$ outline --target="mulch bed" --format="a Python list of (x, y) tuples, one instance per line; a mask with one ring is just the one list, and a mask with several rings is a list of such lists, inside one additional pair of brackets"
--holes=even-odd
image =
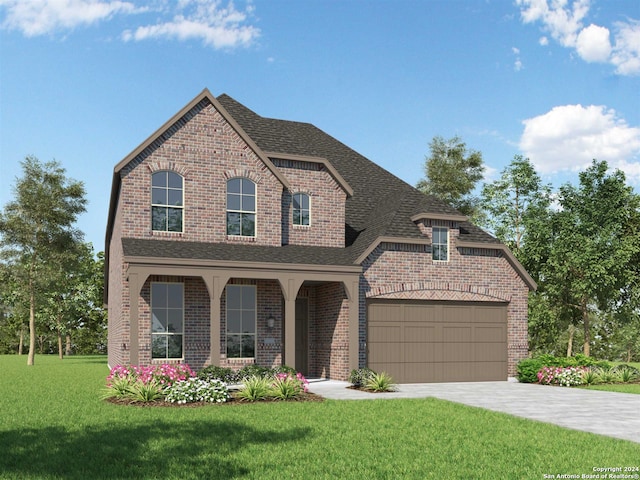
[(300, 395), (298, 398), (290, 400), (282, 400), (270, 398), (268, 399), (252, 402), (240, 400), (232, 396), (225, 402), (220, 403), (202, 402), (197, 402), (182, 404), (168, 402), (163, 400), (150, 402), (137, 402), (125, 399), (107, 398), (106, 401), (113, 404), (122, 405), (128, 405), (140, 407), (159, 407), (182, 408), (196, 408), (208, 406), (243, 405), (270, 402), (270, 403), (277, 402), (324, 402), (324, 397), (308, 392)]
[(393, 390), (387, 391), (377, 391), (368, 389), (361, 387), (357, 387), (352, 385), (345, 387), (348, 389), (363, 391), (363, 392), (370, 393), (374, 394), (387, 393), (393, 392)]

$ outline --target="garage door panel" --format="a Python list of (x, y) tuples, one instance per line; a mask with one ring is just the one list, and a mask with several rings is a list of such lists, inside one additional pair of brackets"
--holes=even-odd
[(413, 323), (405, 325), (402, 337), (405, 342), (412, 343), (427, 343), (437, 341), (439, 341), (441, 335), (436, 326), (432, 325), (421, 325)]
[(502, 362), (498, 361), (494, 362), (479, 362), (475, 364), (475, 370), (474, 375), (475, 381), (490, 381), (498, 379), (507, 379), (507, 364), (506, 360)]
[(426, 365), (423, 363), (406, 363), (405, 366), (404, 379), (405, 377), (404, 383), (435, 383), (443, 381), (443, 364), (439, 363), (433, 363)]
[(507, 305), (475, 302), (428, 302), (397, 300), (380, 302), (374, 301), (368, 305), (368, 366), (376, 371), (386, 371), (399, 383), (460, 381), (476, 381), (507, 380)]
[(505, 352), (501, 351), (500, 344), (492, 343), (484, 343), (480, 344), (475, 344), (475, 360), (479, 362), (487, 362), (502, 361), (506, 361), (506, 357)]
[(403, 360), (407, 363), (414, 363), (418, 362), (420, 363), (435, 362), (442, 358), (442, 345), (433, 343), (406, 343), (404, 346), (404, 355)]
[(369, 342), (373, 343), (378, 342), (382, 343), (391, 342), (398, 342), (402, 341), (402, 327), (397, 325), (382, 324), (378, 324), (369, 328)]
[(404, 306), (404, 321), (425, 323), (426, 322), (433, 322), (436, 318), (436, 306), (413, 305), (409, 304)]
[(389, 342), (387, 343), (373, 344), (370, 350), (370, 361), (377, 363), (403, 363), (403, 350), (401, 342)]
[(443, 325), (443, 330), (442, 341), (447, 342), (470, 342), (472, 339), (472, 328), (470, 325), (464, 326), (461, 323), (456, 325)]
[(467, 362), (474, 361), (474, 348), (473, 344), (466, 342), (452, 343), (443, 344), (443, 354), (440, 361), (447, 362)]
[(475, 327), (474, 337), (476, 341), (481, 342), (504, 342), (506, 339), (506, 330), (505, 326), (492, 324), (490, 325), (479, 325)]

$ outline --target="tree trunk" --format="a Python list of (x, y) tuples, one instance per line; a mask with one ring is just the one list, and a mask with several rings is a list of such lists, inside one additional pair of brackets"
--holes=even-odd
[(569, 326), (569, 335), (567, 351), (567, 357), (571, 357), (572, 356), (572, 352), (573, 342), (575, 331), (575, 326), (571, 324)]
[(585, 297), (582, 301), (582, 310), (584, 326), (584, 347), (583, 352), (585, 356), (590, 356), (590, 327), (589, 314), (587, 306), (587, 300)]
[(631, 362), (632, 355), (632, 351), (631, 347), (628, 347), (627, 350), (627, 358), (626, 362), (628, 363)]
[(20, 329), (19, 342), (18, 351), (18, 355), (22, 355), (23, 354), (24, 340), (24, 325), (21, 325)]
[(28, 366), (34, 365), (35, 352), (36, 348), (36, 342), (35, 319), (35, 289), (33, 285), (33, 280), (32, 277), (29, 281), (30, 295), (30, 308), (29, 329), (30, 337), (29, 350), (27, 364)]
[(70, 334), (67, 334), (66, 336), (65, 351), (65, 355), (67, 356), (71, 355), (71, 338)]
[(60, 329), (58, 329), (57, 332), (58, 348), (59, 356), (60, 360), (63, 360), (63, 348), (62, 335)]

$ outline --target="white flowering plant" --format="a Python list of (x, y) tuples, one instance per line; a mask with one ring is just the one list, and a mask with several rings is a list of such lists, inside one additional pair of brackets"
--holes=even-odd
[(219, 380), (215, 379), (207, 380), (191, 377), (185, 380), (181, 380), (174, 383), (165, 390), (165, 400), (168, 402), (182, 404), (198, 402), (219, 403), (226, 402), (230, 397), (226, 384)]

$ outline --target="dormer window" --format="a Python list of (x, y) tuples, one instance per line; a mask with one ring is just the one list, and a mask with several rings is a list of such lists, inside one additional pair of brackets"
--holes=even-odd
[(432, 231), (432, 259), (435, 261), (449, 261), (449, 229), (445, 227), (433, 227)]
[(169, 171), (161, 171), (152, 174), (152, 190), (151, 194), (152, 226), (152, 231), (183, 232), (183, 216), (184, 212), (183, 191), (183, 177), (176, 173)]
[(227, 181), (227, 235), (255, 237), (256, 229), (256, 192), (255, 183), (246, 178), (234, 178)]
[(295, 193), (292, 199), (293, 221), (293, 225), (310, 226), (310, 198), (308, 194), (302, 193)]

